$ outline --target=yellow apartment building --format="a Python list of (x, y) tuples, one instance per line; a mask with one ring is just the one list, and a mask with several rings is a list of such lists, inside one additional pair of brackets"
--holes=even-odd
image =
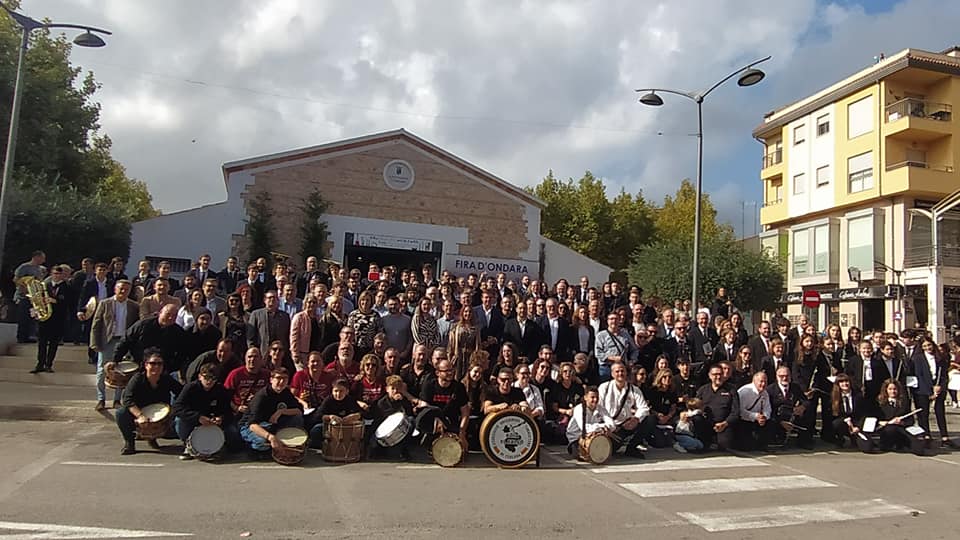
[[(833, 322), (847, 331), (851, 327), (898, 330), (916, 325), (937, 329), (939, 336), (957, 322), (960, 303), (960, 212), (946, 212), (940, 223), (935, 261), (929, 209), (960, 188), (957, 161), (960, 157), (960, 130), (951, 108), (960, 102), (960, 46), (936, 53), (908, 48), (816, 93), (768, 114), (752, 133), (764, 149), (760, 174), (764, 187), (764, 202), (760, 212), (762, 247), (785, 266), (787, 288), (783, 295), (784, 314), (795, 321), (803, 312), (822, 329)], [(813, 310), (802, 305), (803, 291), (818, 290), (823, 303)]]

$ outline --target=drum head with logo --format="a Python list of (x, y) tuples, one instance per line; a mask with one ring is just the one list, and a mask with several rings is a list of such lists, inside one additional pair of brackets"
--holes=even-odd
[(199, 426), (193, 430), (189, 438), (188, 448), (194, 456), (211, 456), (217, 453), (223, 448), (225, 441), (225, 436), (223, 430), (217, 426), (210, 425), (206, 426)]
[(158, 422), (164, 420), (170, 413), (170, 406), (162, 403), (156, 403), (145, 406), (141, 410), (141, 414), (151, 422)]
[(505, 410), (494, 414), (485, 419), (481, 435), (481, 440), (483, 451), (492, 462), (502, 467), (519, 467), (525, 464), (535, 456), (540, 442), (540, 435), (538, 427), (533, 419), (527, 415), (520, 412), (509, 410)]
[(277, 439), (285, 446), (290, 447), (298, 447), (307, 445), (308, 435), (304, 430), (297, 428), (281, 428), (276, 434)]

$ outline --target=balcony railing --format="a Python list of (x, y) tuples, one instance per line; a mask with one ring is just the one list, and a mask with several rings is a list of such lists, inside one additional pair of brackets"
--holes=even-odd
[(778, 205), (783, 203), (783, 199), (781, 198), (777, 198), (777, 199), (765, 201), (763, 204), (764, 208), (773, 206)]
[(905, 98), (887, 106), (886, 111), (887, 122), (893, 122), (907, 116), (918, 118), (924, 118), (939, 121), (949, 122), (952, 118), (952, 106), (949, 104), (932, 102), (914, 98)]
[(912, 160), (908, 160), (886, 165), (886, 171), (891, 171), (903, 167), (907, 167), (922, 168), (936, 171), (952, 173), (954, 169), (952, 165), (932, 165), (922, 161)]
[(770, 153), (763, 156), (763, 161), (762, 168), (767, 168), (782, 162), (782, 149)]
[[(933, 252), (930, 245), (921, 245), (912, 247), (906, 249), (904, 255), (904, 267), (909, 268), (927, 267), (933, 265)], [(941, 246), (939, 249), (939, 263), (941, 266), (954, 267), (960, 267), (960, 246)]]

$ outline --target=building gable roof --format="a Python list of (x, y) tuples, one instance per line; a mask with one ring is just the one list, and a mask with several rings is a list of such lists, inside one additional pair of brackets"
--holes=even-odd
[(543, 209), (547, 205), (535, 196), (505, 180), (401, 128), (396, 130), (382, 132), (320, 145), (260, 156), (224, 163), (222, 167), (225, 183), (231, 173), (251, 169), (257, 169), (304, 159), (318, 157), (343, 151), (357, 149), (392, 141), (404, 142), (421, 150), (465, 173), (519, 198), (523, 201)]

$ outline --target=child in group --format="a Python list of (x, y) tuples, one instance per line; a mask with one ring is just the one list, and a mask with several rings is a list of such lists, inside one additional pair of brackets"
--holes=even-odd
[(689, 398), (685, 401), (687, 410), (680, 413), (678, 421), (675, 427), (674, 434), (676, 441), (674, 447), (678, 452), (685, 453), (688, 451), (697, 451), (702, 450), (704, 446), (702, 442), (695, 437), (694, 423), (693, 420), (696, 416), (703, 414), (703, 401), (697, 398)]
[[(414, 398), (407, 393), (405, 385), (399, 375), (390, 375), (385, 379), (386, 394), (376, 402), (373, 413), (375, 421), (370, 430), (375, 433), (377, 428), (384, 420), (399, 411), (413, 423), (414, 411)], [(382, 447), (378, 442), (376, 436), (371, 437), (367, 449), (367, 458), (383, 457), (385, 458), (394, 457), (399, 453), (400, 460), (405, 461), (409, 459), (409, 450), (414, 441), (413, 428), (411, 427), (405, 438), (395, 445), (390, 447)]]
[(589, 386), (584, 391), (582, 402), (574, 407), (572, 414), (567, 424), (566, 435), (568, 442), (568, 454), (573, 455), (579, 455), (579, 440), (582, 434), (589, 435), (596, 432), (613, 433), (616, 428), (612, 418), (603, 414), (598, 407), (599, 397), (597, 387)]

